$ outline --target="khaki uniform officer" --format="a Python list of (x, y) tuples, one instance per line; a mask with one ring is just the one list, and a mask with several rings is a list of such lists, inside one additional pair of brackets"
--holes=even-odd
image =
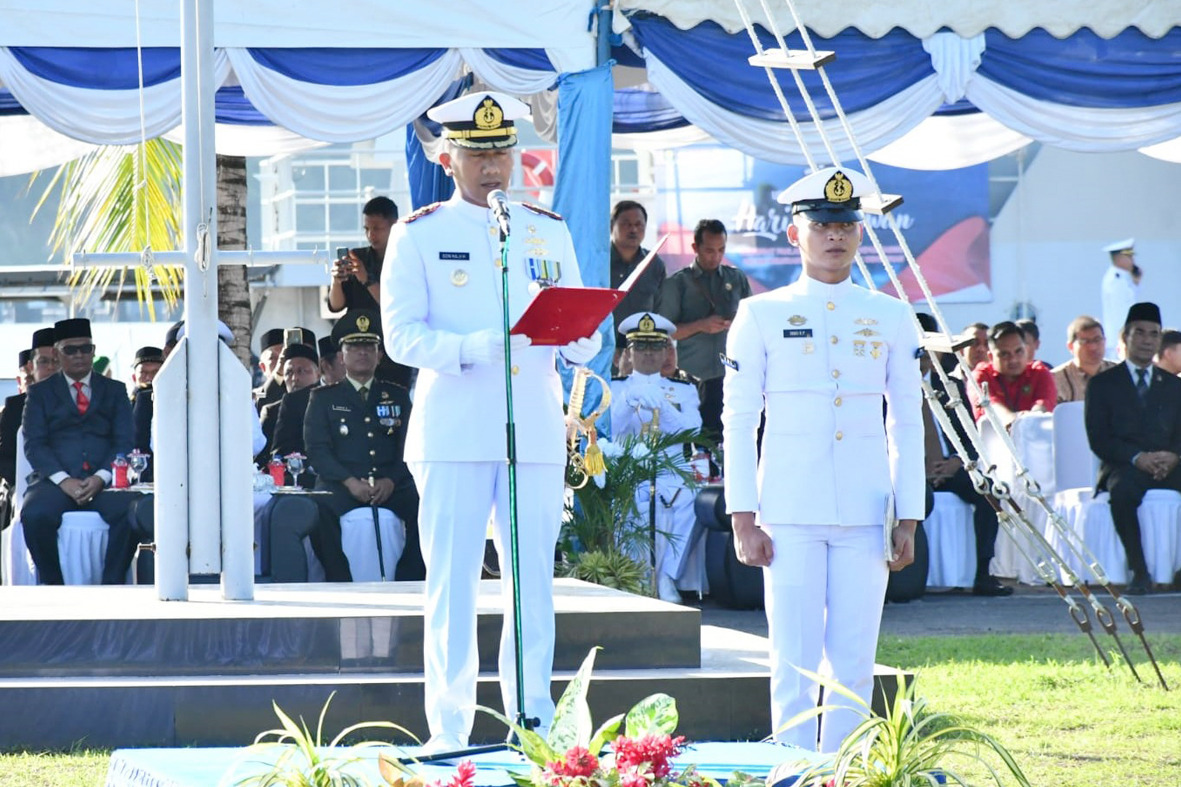
[[(663, 433), (701, 429), (700, 403), (696, 386), (691, 383), (662, 377), (660, 371), (670, 347), (670, 337), (676, 325), (658, 314), (641, 312), (622, 319), (617, 329), (626, 336), (634, 370), (628, 377), (611, 381), (611, 426), (613, 439), (639, 434), (652, 423), (654, 413), (659, 413), (656, 426)], [(675, 473), (662, 473), (656, 479), (657, 587), (660, 599), (676, 603), (682, 601), (677, 587), (697, 591), (703, 590), (701, 572), (686, 564), (694, 546), (691, 542), (695, 521), (692, 493)], [(650, 508), (650, 485), (642, 484), (636, 491), (639, 519), (636, 525), (646, 532)], [(683, 457), (683, 445), (666, 449)]]
[[(862, 235), (860, 197), (869, 191), (868, 179), (853, 170), (827, 168), (798, 181), (778, 198), (793, 207), (788, 239), (802, 251), (803, 273), (795, 283), (742, 301), (728, 339), (724, 418), (726, 499), (733, 516), (737, 554), (744, 563), (765, 566), (765, 597), (772, 656), (772, 723), (777, 739), (811, 749), (818, 742), (815, 719), (783, 731), (784, 722), (817, 703), (818, 687), (794, 668), (818, 671), (825, 662), (832, 677), (869, 702), (871, 696), (874, 655), (888, 573), (883, 525), (890, 505), (899, 521), (892, 534), (893, 570), (913, 561), (913, 530), (924, 513), (924, 464), (918, 338), (907, 304), (853, 284), (848, 275)], [(825, 713), (820, 730), (820, 750), (831, 753), (861, 719), (849, 709)], [(762, 412), (767, 416), (761, 456), (756, 465), (756, 434)], [(841, 697), (828, 695), (828, 704), (851, 705)]]
[[(476, 643), (476, 599), (487, 523), (491, 514), (502, 567), (510, 565), (502, 283), (497, 222), (487, 204), (488, 193), (509, 186), (516, 133), (512, 120), (527, 115), (527, 106), (501, 93), (478, 92), (434, 108), (427, 115), (444, 125), (447, 145), (439, 160), (457, 186), (452, 200), (424, 208), (393, 226), (380, 288), (387, 349), (395, 361), (420, 369), (404, 455), (421, 493), (421, 538), (427, 567), (425, 649), (425, 709), (430, 730), (429, 751), (447, 751), (465, 745), (473, 723), (478, 662)], [(511, 359), (517, 461), (517, 505), (521, 580), (525, 714), (548, 724), (554, 710), (550, 690), (554, 629), (552, 598), (553, 557), (562, 511), (566, 454), (562, 388), (556, 364), (586, 363), (600, 350), (598, 333), (561, 347), (531, 347), (527, 336), (513, 336)], [(512, 202), (508, 271), (510, 325), (520, 317), (542, 280), (558, 286), (582, 284), (572, 241), (562, 218), (539, 208)], [(510, 571), (502, 579), (505, 612), (499, 666), (505, 708), (510, 717), (517, 713)]]

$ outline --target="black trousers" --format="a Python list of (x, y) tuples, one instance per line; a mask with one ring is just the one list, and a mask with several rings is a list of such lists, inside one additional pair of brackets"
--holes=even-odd
[(995, 544), (999, 527), (997, 513), (986, 499), (973, 486), (970, 475), (965, 469), (961, 468), (934, 490), (950, 492), (974, 507), (973, 521), (976, 545), (976, 581), (982, 580), (990, 576), (989, 565), (995, 553)]
[(1134, 574), (1147, 574), (1147, 567), (1142, 545), (1140, 525), (1137, 510), (1148, 489), (1169, 489), (1181, 491), (1181, 466), (1176, 467), (1168, 476), (1159, 481), (1134, 466), (1129, 465), (1112, 470), (1105, 484), (1110, 496), (1110, 507), (1115, 528), (1126, 552), (1128, 565)]
[(124, 584), (133, 551), (131, 528), (127, 514), (129, 507), (137, 495), (131, 493), (103, 491), (87, 504), (79, 505), (56, 484), (46, 478), (33, 484), (26, 492), (21, 510), (21, 518), (27, 546), (37, 568), (41, 583), (47, 585), (64, 585), (57, 543), (57, 536), (65, 513), (77, 511), (95, 511), (109, 526), (108, 542), (104, 563), (103, 584)]
[(700, 410), (703, 431), (708, 432), (713, 439), (720, 440), (722, 435), (722, 424), (721, 417), (723, 406), (723, 376), (701, 381)]

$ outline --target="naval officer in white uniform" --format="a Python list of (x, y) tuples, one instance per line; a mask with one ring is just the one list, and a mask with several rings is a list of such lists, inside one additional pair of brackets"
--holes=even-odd
[[(665, 434), (686, 430), (700, 431), (702, 423), (698, 390), (692, 383), (662, 377), (661, 370), (671, 346), (671, 336), (677, 325), (659, 314), (639, 312), (621, 321), (616, 330), (626, 338), (633, 369), (631, 375), (611, 381), (611, 426), (613, 439), (637, 435), (652, 424), (653, 414), (657, 412), (656, 429)], [(703, 570), (687, 563), (694, 552), (694, 495), (681, 477), (669, 471), (658, 475), (656, 481), (656, 562), (658, 595), (662, 600), (678, 603), (682, 600), (678, 589), (703, 591)], [(636, 491), (639, 524), (647, 532), (651, 495), (650, 485), (643, 484)], [(682, 444), (666, 449), (687, 472), (689, 468)]]
[[(501, 566), (510, 566), (502, 295), (498, 225), (487, 203), (489, 192), (509, 187), (516, 133), (513, 120), (528, 116), (528, 106), (505, 94), (479, 91), (431, 109), (427, 115), (444, 126), (446, 147), (438, 160), (456, 184), (451, 200), (421, 209), (392, 227), (380, 286), (387, 352), (396, 361), (419, 369), (404, 455), (421, 495), (419, 525), (427, 570), (425, 624), (425, 709), (430, 730), (429, 751), (449, 751), (465, 746), (473, 723), (477, 680), (476, 601), (487, 522), (491, 514)], [(602, 339), (596, 334), (561, 347), (531, 346), (528, 336), (512, 336), (511, 357), (517, 462), (517, 502), (521, 576), (525, 714), (548, 726), (554, 708), (550, 687), (554, 633), (552, 585), (554, 551), (562, 512), (566, 455), (562, 388), (556, 364), (584, 364), (598, 352)], [(539, 208), (511, 202), (508, 312), (511, 325), (520, 317), (540, 284), (582, 285), (571, 237), (561, 217)], [(510, 571), (503, 577), (504, 616), (499, 665), (504, 706), (510, 719), (517, 713)]]
[[(783, 730), (786, 720), (817, 704), (818, 686), (794, 667), (826, 673), (868, 702), (872, 691), (874, 657), (888, 573), (912, 563), (914, 529), (924, 514), (924, 461), (917, 331), (907, 304), (852, 283), (850, 268), (863, 233), (860, 198), (871, 191), (867, 177), (847, 168), (826, 168), (797, 181), (778, 198), (793, 208), (787, 239), (800, 249), (803, 271), (796, 283), (743, 300), (728, 336), (723, 413), (727, 509), (732, 513), (737, 555), (743, 563), (764, 567), (765, 600), (772, 657), (772, 725), (776, 739), (811, 749), (818, 743), (816, 718)], [(861, 718), (843, 707), (820, 719), (819, 750), (832, 753)], [(760, 458), (755, 439), (762, 413), (767, 416)], [(852, 705), (840, 695), (828, 694), (827, 704)], [(892, 515), (898, 518), (891, 535), (885, 536)]]
[(1134, 238), (1127, 238), (1104, 247), (1103, 251), (1110, 255), (1111, 263), (1104, 275), (1102, 282), (1102, 317), (1104, 332), (1106, 339), (1106, 357), (1114, 359), (1118, 358), (1118, 342), (1123, 329), (1126, 316), (1132, 305), (1139, 301), (1139, 284), (1141, 272), (1135, 261)]

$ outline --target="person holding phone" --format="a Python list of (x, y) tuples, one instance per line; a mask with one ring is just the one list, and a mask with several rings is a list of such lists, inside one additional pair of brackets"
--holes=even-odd
[(334, 313), (360, 308), (377, 311), (379, 307), (380, 277), (390, 230), (399, 217), (396, 203), (383, 195), (369, 200), (363, 208), (363, 228), (370, 246), (356, 249), (337, 248), (337, 260), (333, 263), (332, 278), (327, 303), (329, 310)]

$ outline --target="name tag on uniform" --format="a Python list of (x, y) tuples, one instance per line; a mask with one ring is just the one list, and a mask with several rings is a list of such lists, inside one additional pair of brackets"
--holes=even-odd
[(783, 338), (811, 338), (813, 334), (812, 328), (799, 328), (797, 329), (783, 329)]
[(338, 405), (333, 404), (331, 407), (332, 411), (343, 412), (351, 412), (351, 407)]
[(458, 261), (465, 261), (470, 259), (470, 254), (467, 252), (459, 252), (439, 251), (439, 259), (443, 260)]

